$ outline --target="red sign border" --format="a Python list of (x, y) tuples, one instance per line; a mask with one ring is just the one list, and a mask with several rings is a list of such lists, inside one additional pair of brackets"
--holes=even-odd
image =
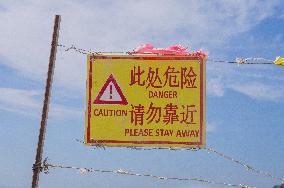
[[(196, 146), (203, 145), (203, 132), (202, 130), (204, 117), (204, 106), (203, 102), (204, 94), (205, 87), (203, 77), (204, 72), (203, 71), (204, 64), (204, 60), (202, 57), (198, 56), (173, 56), (175, 57), (167, 56), (116, 56), (96, 55), (90, 55), (89, 64), (89, 71), (88, 92), (88, 108), (87, 106), (88, 112), (87, 116), (88, 114), (87, 122), (88, 120), (87, 131), (86, 144), (93, 144), (110, 143), (117, 144), (115, 143), (143, 144), (171, 144), (190, 145), (194, 145)], [(91, 108), (92, 102), (91, 98), (92, 94), (91, 92), (92, 88), (92, 60), (95, 59), (125, 59), (146, 60), (198, 60), (200, 64), (200, 109), (201, 107), (200, 114), (200, 138), (199, 142), (185, 142), (163, 141), (132, 141), (112, 140), (99, 140), (91, 139), (90, 136), (90, 128)], [(141, 146), (144, 147), (146, 146)]]

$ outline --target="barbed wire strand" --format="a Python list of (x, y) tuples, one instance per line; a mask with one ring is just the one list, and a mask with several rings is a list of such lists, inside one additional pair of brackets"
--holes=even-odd
[[(209, 59), (207, 60), (208, 62), (221, 63), (241, 64), (275, 64), (273, 60), (269, 60), (264, 58), (236, 58), (236, 60), (234, 61), (219, 60)], [(102, 54), (132, 54), (129, 52), (94, 52), (92, 49), (88, 50), (81, 48), (77, 48), (75, 45), (67, 46), (63, 44), (60, 44), (57, 46), (63, 48), (65, 52), (72, 50), (78, 53), (86, 55), (89, 54), (93, 54), (97, 55)]]
[(207, 148), (203, 148), (209, 153), (214, 153), (223, 158), (231, 161), (244, 167), (247, 171), (251, 171), (256, 173), (257, 174), (264, 176), (269, 177), (276, 180), (280, 180), (282, 184), (283, 182), (284, 184), (284, 177), (279, 177), (271, 174), (271, 173), (260, 170), (255, 168), (251, 165), (245, 163), (239, 160), (235, 159), (234, 158), (217, 151), (215, 149), (206, 147)]
[[(234, 158), (220, 152), (210, 147), (200, 148), (172, 148), (152, 147), (148, 148), (142, 147), (135, 147), (129, 146), (125, 148), (128, 148), (134, 150), (158, 150), (162, 150), (181, 151), (195, 151), (204, 150), (208, 152), (206, 153), (213, 153), (222, 158), (228, 160), (245, 168), (246, 172), (247, 171), (253, 172), (259, 175), (271, 178), (277, 180), (282, 182), (280, 183), (284, 183), (284, 177), (279, 177), (272, 174), (271, 173), (260, 170), (240, 160), (238, 160)], [(105, 150), (107, 148), (101, 144), (91, 144), (91, 146), (95, 146), (91, 149), (96, 149), (101, 148)], [(75, 140), (80, 143), (85, 144), (85, 142), (78, 139)]]
[(121, 54), (122, 53), (126, 53), (124, 52), (98, 52), (100, 51), (96, 52), (90, 49), (88, 50), (80, 48), (78, 48), (75, 46), (74, 45), (68, 46), (62, 44), (58, 44), (58, 47), (62, 47), (63, 48), (65, 52), (72, 50), (74, 50), (74, 51), (84, 55), (91, 54), (95, 54), (97, 55), (105, 53), (117, 53)]
[(100, 169), (81, 167), (67, 166), (60, 164), (52, 164), (48, 162), (46, 157), (41, 166), (39, 167), (41, 172), (43, 172), (48, 175), (50, 168), (70, 169), (77, 170), (81, 173), (79, 174), (94, 173), (111, 173), (119, 175), (135, 176), (144, 177), (149, 177), (160, 180), (166, 180), (187, 181), (195, 181), (201, 183), (217, 185), (222, 185), (231, 187), (250, 188), (255, 188), (255, 187), (243, 184), (235, 184), (224, 182), (219, 182), (205, 179), (197, 177), (171, 177), (154, 175), (149, 173), (139, 173), (133, 172), (129, 170), (123, 169), (108, 170), (104, 169)]

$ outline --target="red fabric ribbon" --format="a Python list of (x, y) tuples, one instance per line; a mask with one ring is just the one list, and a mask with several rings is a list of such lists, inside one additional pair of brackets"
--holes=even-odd
[(133, 54), (143, 53), (152, 54), (171, 55), (182, 55), (197, 56), (206, 57), (207, 55), (207, 53), (200, 50), (199, 50), (195, 52), (188, 52), (187, 49), (180, 45), (176, 45), (170, 46), (166, 48), (153, 48), (155, 47), (151, 44), (144, 44), (139, 46), (130, 53)]

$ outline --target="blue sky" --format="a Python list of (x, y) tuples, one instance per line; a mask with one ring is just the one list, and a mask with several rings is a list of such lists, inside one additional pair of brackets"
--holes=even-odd
[[(34, 161), (47, 68), (54, 15), (61, 14), (62, 18), (59, 43), (99, 51), (128, 51), (143, 43), (151, 43), (158, 47), (166, 47), (173, 44), (181, 44), (193, 50), (202, 49), (209, 52), (209, 59), (235, 60), (236, 57), (261, 57), (274, 60), (276, 56), (284, 56), (284, 15), (283, 11), (284, 5), (280, 0), (262, 1), (148, 1), (47, 1), (24, 0), (0, 2), (0, 142), (0, 188), (21, 188), (30, 186), (32, 173), (31, 168)], [(106, 169), (127, 169), (137, 172), (147, 172), (159, 175), (187, 177), (200, 177), (221, 182), (248, 184), (259, 188), (270, 187), (281, 183), (269, 178), (260, 176), (246, 171), (237, 165), (204, 151), (191, 152), (187, 151), (134, 151), (123, 148), (112, 148), (104, 150), (93, 150), (76, 142), (75, 139), (83, 139), (84, 129), (86, 63), (86, 56), (72, 51), (65, 52), (64, 49), (58, 48), (56, 65), (44, 152), (44, 156), (48, 156), (51, 162), (82, 167), (90, 167)], [(207, 145), (252, 165), (259, 169), (270, 172), (278, 176), (284, 176), (284, 139), (283, 135), (284, 107), (284, 67), (272, 65), (248, 65), (224, 64), (207, 62)], [(150, 178), (121, 176), (109, 174), (91, 174), (81, 175), (77, 171), (53, 169), (48, 175), (42, 174), (40, 178), (40, 187), (127, 187), (221, 187), (192, 182), (182, 182), (154, 180)]]

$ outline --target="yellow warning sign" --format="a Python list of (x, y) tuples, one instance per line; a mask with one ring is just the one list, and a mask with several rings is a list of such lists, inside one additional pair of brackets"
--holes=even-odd
[(119, 56), (111, 55), (88, 55), (88, 75), (87, 82), (85, 132), (85, 144), (100, 144), (108, 146), (130, 146), (177, 147), (205, 147), (205, 59), (200, 56), (163, 56), (149, 55), (145, 56), (137, 55), (123, 55)]

